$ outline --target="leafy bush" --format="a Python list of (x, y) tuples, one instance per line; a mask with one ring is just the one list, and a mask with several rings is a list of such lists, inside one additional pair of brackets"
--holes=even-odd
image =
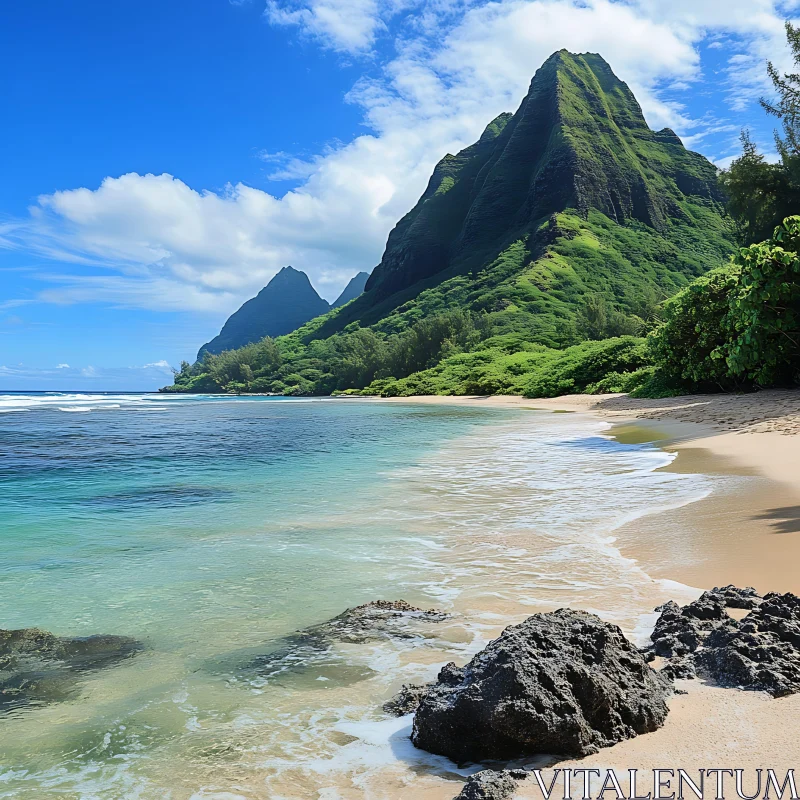
[(732, 264), (713, 271), (695, 281), (664, 304), (664, 323), (647, 339), (652, 359), (665, 379), (711, 389), (723, 388), (729, 381), (729, 371), (725, 359), (725, 349), (730, 339), (728, 317), (730, 292), (736, 287), (739, 276), (739, 267)]
[(751, 246), (740, 251), (741, 270), (738, 285), (729, 298), (728, 326), (735, 336), (726, 350), (726, 359), (731, 375), (745, 376), (759, 385), (785, 385), (796, 382), (800, 368), (800, 235), (800, 216), (791, 216), (775, 229), (772, 240)]
[(654, 367), (644, 367), (637, 370), (621, 372), (615, 371), (609, 373), (598, 381), (586, 387), (585, 394), (622, 393), (630, 393), (639, 389), (644, 385), (649, 383), (652, 378), (654, 371)]
[(565, 394), (585, 392), (590, 386), (596, 385), (611, 373), (624, 373), (633, 372), (650, 364), (644, 340), (632, 337), (619, 337), (597, 342), (589, 341), (569, 348), (559, 353), (540, 369), (534, 372), (524, 388), (524, 396), (529, 397), (553, 397)]
[(665, 323), (648, 338), (651, 356), (664, 383), (680, 384), (693, 390), (708, 388), (739, 389), (754, 385), (764, 387), (797, 383), (800, 372), (800, 216), (787, 217), (775, 230), (772, 239), (740, 250), (735, 262), (698, 279), (665, 304)]

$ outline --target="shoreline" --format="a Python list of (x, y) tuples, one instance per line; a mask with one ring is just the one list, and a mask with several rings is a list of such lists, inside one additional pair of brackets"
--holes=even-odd
[(631, 398), (623, 394), (587, 395), (569, 395), (553, 398), (526, 398), (510, 395), (478, 396), (419, 396), (404, 398), (378, 398), (378, 402), (398, 403), (455, 404), (480, 407), (517, 408), (591, 415), (619, 427), (632, 424), (653, 429), (653, 441), (658, 441), (667, 449), (681, 452), (703, 449), (742, 468), (754, 470), (775, 481), (790, 484), (800, 493), (800, 426), (800, 391), (769, 390), (745, 395), (694, 395), (652, 400)]
[[(610, 424), (608, 435), (625, 444), (651, 443), (677, 456), (667, 470), (723, 476), (749, 476), (736, 491), (703, 499), (675, 511), (667, 511), (619, 530), (617, 544), (623, 552), (636, 559), (651, 576), (705, 588), (731, 583), (752, 586), (760, 591), (790, 591), (800, 594), (800, 572), (794, 569), (800, 555), (800, 520), (800, 392), (768, 391), (746, 395), (701, 395), (641, 401), (622, 395), (574, 395), (543, 399), (528, 399), (517, 396), (465, 397), (433, 396), (383, 399), (378, 402), (469, 405), (484, 408), (522, 409), (581, 414)], [(684, 532), (679, 541), (662, 542), (658, 530), (658, 520), (666, 516), (679, 519)]]
[[(800, 593), (800, 508), (800, 392), (771, 392), (740, 396), (712, 395), (637, 401), (624, 395), (569, 396), (550, 399), (451, 397), (391, 398), (385, 402), (447, 403), (486, 407), (527, 409), (586, 415), (610, 423), (608, 434), (624, 444), (652, 443), (677, 457), (666, 470), (717, 475), (723, 483), (710, 497), (621, 526), (614, 544), (653, 577), (708, 589), (716, 585), (754, 586), (760, 593), (775, 591)], [(790, 769), (800, 761), (800, 743), (785, 735), (800, 713), (800, 694), (774, 699), (763, 693), (724, 688), (696, 679), (675, 682), (681, 693), (670, 698), (670, 714), (661, 729), (615, 745), (585, 759), (559, 761), (554, 768), (640, 769), (647, 784), (654, 768), (761, 768)], [(541, 800), (543, 794), (533, 780), (520, 782), (514, 797), (523, 800)], [(549, 781), (550, 769), (542, 771)]]

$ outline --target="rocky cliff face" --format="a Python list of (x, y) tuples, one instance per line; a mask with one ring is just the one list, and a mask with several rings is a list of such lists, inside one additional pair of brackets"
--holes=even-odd
[(632, 92), (599, 55), (559, 52), (550, 57), (535, 74), (526, 97), (515, 114), (503, 114), (489, 125), (478, 142), (454, 156), (449, 154), (438, 163), (424, 195), (390, 234), (383, 258), (369, 279), (360, 306), (364, 309), (435, 275), (450, 276), (479, 268), (510, 243), (535, 233), (550, 216), (571, 208), (585, 218), (594, 209), (621, 225), (637, 220), (657, 232), (667, 233), (674, 220), (692, 223), (683, 205), (690, 196), (705, 202), (719, 200), (715, 167), (701, 155), (687, 151), (672, 130), (651, 131)]
[(313, 318), (329, 311), (331, 306), (317, 294), (305, 273), (288, 266), (280, 270), (258, 295), (244, 303), (226, 322), (219, 335), (200, 348), (197, 358), (201, 360), (206, 352), (214, 354), (258, 341), (266, 336), (274, 337), (291, 332)]

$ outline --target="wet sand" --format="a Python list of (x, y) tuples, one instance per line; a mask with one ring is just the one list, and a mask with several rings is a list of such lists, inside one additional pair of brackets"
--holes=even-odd
[[(609, 433), (622, 442), (637, 443), (650, 441), (679, 456), (668, 470), (728, 476), (758, 476), (760, 480), (741, 481), (741, 485), (680, 509), (644, 519), (620, 529), (617, 544), (625, 555), (636, 558), (649, 575), (703, 588), (730, 583), (753, 586), (760, 591), (800, 591), (800, 467), (800, 392), (767, 391), (748, 395), (703, 395), (655, 400), (636, 400), (623, 395), (579, 395), (533, 400), (512, 396), (476, 397), (419, 397), (410, 402), (475, 404), (484, 407), (547, 409), (557, 412), (583, 413), (598, 417), (613, 425)], [(661, 535), (667, 526), (671, 535)]]
[[(609, 433), (625, 443), (652, 441), (679, 455), (667, 470), (721, 475), (720, 489), (702, 501), (638, 520), (618, 529), (616, 545), (625, 556), (634, 558), (649, 575), (701, 588), (730, 583), (754, 586), (758, 591), (800, 591), (800, 392), (769, 391), (750, 395), (713, 395), (638, 401), (623, 395), (575, 396), (532, 401), (517, 397), (467, 398), (414, 398), (413, 403), (465, 403), (486, 406), (530, 408), (595, 415), (614, 425)], [(800, 695), (774, 699), (762, 693), (724, 689), (697, 680), (679, 682), (686, 694), (675, 695), (670, 702), (671, 712), (664, 727), (581, 760), (560, 762), (558, 767), (640, 769), (645, 792), (652, 789), (653, 768), (697, 770), (701, 768), (788, 769), (800, 762), (800, 742), (792, 734), (800, 708)], [(541, 798), (541, 791), (531, 781), (520, 784), (517, 798)], [(735, 796), (731, 785), (725, 796)]]

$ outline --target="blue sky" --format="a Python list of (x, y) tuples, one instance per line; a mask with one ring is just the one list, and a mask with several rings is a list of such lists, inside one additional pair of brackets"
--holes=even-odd
[(747, 125), (770, 151), (772, 123), (758, 107), (767, 56), (788, 67), (781, 27), (798, 5), (765, 0), (446, 0), (114, 0), (26, 0), (0, 9), (0, 98), (4, 121), (0, 133), (0, 389), (151, 389), (168, 382), (169, 370), (215, 334), (227, 315), (287, 263), (306, 271), (321, 294), (331, 300), (354, 273), (375, 266), (392, 224), (414, 203), (438, 158), (473, 141), (499, 111), (516, 109), (534, 70), (559, 47), (600, 52), (635, 91), (653, 128), (673, 127), (689, 145), (723, 166), (736, 154), (739, 129)]

